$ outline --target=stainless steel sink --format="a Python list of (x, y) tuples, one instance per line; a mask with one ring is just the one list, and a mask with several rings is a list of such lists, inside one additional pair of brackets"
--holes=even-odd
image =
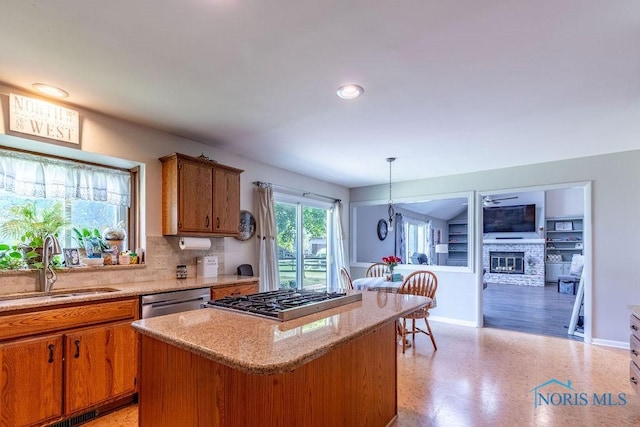
[(16, 294), (6, 295), (0, 295), (0, 301), (5, 300), (27, 299), (36, 298), (48, 298), (52, 299), (63, 298), (68, 298), (76, 296), (92, 295), (115, 292), (119, 291), (119, 289), (107, 287), (102, 287), (98, 288), (87, 288), (67, 289), (55, 290), (49, 293), (39, 292), (33, 292)]

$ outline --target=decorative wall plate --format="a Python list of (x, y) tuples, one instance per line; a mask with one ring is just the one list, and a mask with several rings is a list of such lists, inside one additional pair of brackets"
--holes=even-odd
[(384, 240), (387, 236), (388, 232), (388, 226), (386, 220), (382, 219), (378, 221), (377, 228), (377, 233), (378, 237), (380, 240)]
[(256, 222), (254, 217), (249, 211), (243, 210), (240, 213), (240, 223), (237, 236), (235, 236), (237, 240), (245, 241), (249, 239), (255, 235), (256, 229)]

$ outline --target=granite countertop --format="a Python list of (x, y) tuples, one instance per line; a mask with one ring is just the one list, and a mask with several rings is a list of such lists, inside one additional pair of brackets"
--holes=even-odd
[[(200, 288), (205, 287), (220, 287), (239, 284), (256, 282), (259, 277), (251, 276), (221, 275), (211, 278), (200, 278), (172, 279), (142, 282), (116, 284), (112, 286), (108, 285), (58, 289), (54, 286), (52, 291), (48, 296), (42, 292), (35, 292), (19, 294), (0, 295), (0, 313), (72, 303), (96, 301), (174, 291)], [(107, 288), (116, 291), (96, 293), (80, 293), (76, 295), (68, 295), (78, 289), (87, 290), (93, 289), (98, 290)]]
[(338, 346), (430, 303), (431, 299), (425, 297), (372, 291), (364, 291), (362, 300), (336, 308), (284, 322), (242, 313), (213, 308), (208, 308), (135, 321), (132, 325), (138, 332), (228, 366), (249, 373), (267, 375), (291, 371), (328, 352)]

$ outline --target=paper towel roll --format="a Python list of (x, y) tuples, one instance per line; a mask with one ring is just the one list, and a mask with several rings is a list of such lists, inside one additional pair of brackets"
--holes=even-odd
[(179, 244), (180, 249), (185, 250), (208, 250), (212, 244), (209, 238), (205, 238), (181, 237)]

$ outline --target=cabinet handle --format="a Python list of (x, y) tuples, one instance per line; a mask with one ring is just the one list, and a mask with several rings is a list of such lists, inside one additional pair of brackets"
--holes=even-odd
[(53, 344), (49, 344), (48, 347), (49, 352), (49, 356), (48, 363), (53, 363), (54, 361), (54, 351), (55, 347)]
[(638, 352), (634, 349), (632, 349), (631, 352), (634, 356), (638, 356)]
[(207, 227), (208, 229), (210, 222), (210, 220), (208, 215), (206, 216), (206, 220), (205, 227)]
[(218, 228), (219, 230), (220, 226), (220, 219), (218, 216), (216, 219), (216, 228)]
[(630, 382), (636, 385), (638, 384), (638, 382), (636, 378), (634, 377), (630, 377)]
[(76, 353), (74, 354), (74, 358), (79, 358), (80, 354), (80, 341), (76, 339), (74, 343), (76, 347)]

